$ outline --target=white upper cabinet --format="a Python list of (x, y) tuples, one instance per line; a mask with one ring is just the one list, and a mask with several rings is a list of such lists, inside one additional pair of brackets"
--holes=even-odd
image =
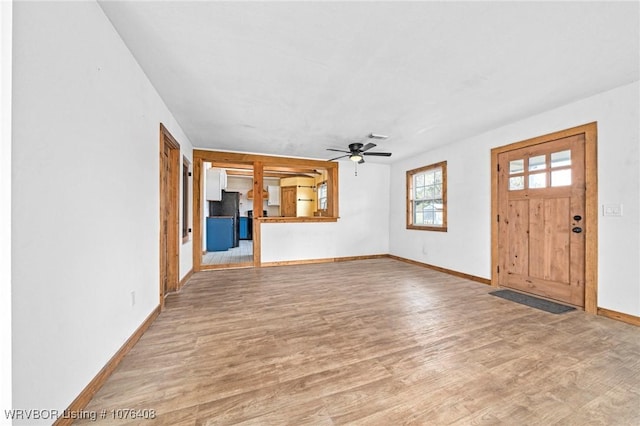
[(267, 187), (268, 191), (268, 206), (279, 206), (280, 204), (280, 186), (274, 186), (270, 185)]
[(227, 188), (227, 177), (226, 170), (218, 168), (209, 168), (206, 173), (206, 200), (211, 201), (220, 201), (222, 198), (222, 190)]

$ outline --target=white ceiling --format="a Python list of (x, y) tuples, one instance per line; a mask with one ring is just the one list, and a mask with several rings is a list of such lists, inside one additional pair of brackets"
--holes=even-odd
[(468, 137), (549, 109), (639, 79), (639, 3), (583, 2), (258, 2), (101, 1), (101, 7), (181, 125), (195, 147), (327, 159), (334, 156), (326, 148), (345, 148), (348, 143), (360, 141), (371, 132), (391, 136), (372, 151), (393, 151), (391, 159), (368, 157), (367, 161), (388, 162)]

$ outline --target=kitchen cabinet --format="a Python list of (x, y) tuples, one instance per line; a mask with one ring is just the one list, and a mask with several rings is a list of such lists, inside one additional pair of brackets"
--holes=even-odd
[(239, 238), (244, 240), (251, 239), (249, 232), (249, 218), (247, 217), (240, 217), (240, 219)]
[(206, 172), (206, 180), (205, 184), (206, 192), (206, 200), (211, 201), (222, 201), (222, 190), (226, 189), (227, 185), (227, 177), (226, 170), (218, 168), (209, 168)]
[(231, 216), (218, 216), (216, 217), (208, 217), (206, 221), (206, 247), (207, 251), (225, 251), (234, 246), (234, 218)]
[(280, 204), (280, 186), (274, 186), (270, 185), (267, 187), (268, 199), (268, 206), (279, 206)]

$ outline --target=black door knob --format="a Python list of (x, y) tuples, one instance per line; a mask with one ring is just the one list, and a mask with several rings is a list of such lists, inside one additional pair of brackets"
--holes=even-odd
[(582, 228), (580, 227), (574, 227), (573, 229), (572, 227), (572, 232), (576, 233), (580, 233), (582, 232)]
[(572, 218), (576, 221), (579, 221), (583, 218), (579, 215), (576, 215)]

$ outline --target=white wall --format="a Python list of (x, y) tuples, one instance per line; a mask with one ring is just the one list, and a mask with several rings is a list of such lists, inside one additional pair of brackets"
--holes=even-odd
[[(12, 349), (11, 326), (11, 185), (11, 118), (12, 80), (12, 1), (2, 1), (0, 5), (0, 146), (0, 413), (12, 407), (11, 389), (12, 385), (11, 358)], [(12, 424), (11, 420), (1, 417), (3, 422)]]
[[(636, 316), (640, 315), (640, 270), (637, 262), (640, 257), (640, 175), (639, 171), (640, 161), (640, 85), (636, 82), (529, 118), (471, 138), (393, 164), (391, 172), (390, 252), (395, 255), (490, 279), (490, 149), (497, 147), (594, 121), (598, 121), (598, 167), (599, 203), (621, 203), (624, 207), (624, 217), (603, 217), (599, 216), (599, 269), (598, 306)], [(448, 160), (448, 229), (447, 233), (409, 230), (405, 229), (405, 171), (443, 160)]]
[[(186, 155), (191, 159), (192, 146), (97, 4), (93, 2), (14, 3), (13, 42), (13, 241), (13, 406), (24, 409), (64, 409), (75, 398), (159, 303), (159, 122), (163, 123), (178, 141)], [(181, 277), (190, 269), (190, 248), (182, 246)], [(136, 305), (132, 306), (131, 291), (136, 291)]]
[(353, 164), (345, 161), (340, 163), (339, 174), (339, 208), (340, 218), (336, 223), (267, 223), (262, 225), (261, 232), (262, 262), (269, 262), (381, 254), (389, 253), (389, 190), (389, 178), (390, 166), (370, 163), (358, 166), (358, 176), (354, 176)]
[[(250, 176), (248, 177), (228, 176), (227, 181), (227, 186), (226, 191), (233, 192), (240, 192), (240, 216), (247, 216), (247, 210), (253, 210), (253, 199), (248, 199), (247, 196), (248, 192), (253, 189), (253, 180)], [(263, 209), (268, 211), (268, 216), (279, 216), (279, 206), (267, 206), (267, 200), (265, 200), (263, 204)], [(264, 178), (265, 192), (268, 185), (272, 185), (279, 186), (279, 178)]]
[[(181, 137), (177, 141), (179, 142), (181, 151), (179, 171), (180, 179), (179, 221), (180, 225), (179, 242), (180, 240), (179, 263), (179, 279), (183, 278), (193, 269), (193, 250), (194, 244), (192, 231), (187, 242), (182, 243), (182, 225), (185, 219), (183, 216), (182, 202), (185, 195), (182, 191), (183, 183), (182, 171), (183, 157), (186, 157), (190, 165), (189, 170), (191, 173), (191, 177), (188, 177), (188, 187), (189, 189), (187, 194), (189, 207), (190, 217), (186, 218), (188, 227), (193, 229), (193, 148), (191, 143), (182, 132), (178, 125), (176, 125)], [(173, 136), (177, 138), (178, 136), (171, 131)]]

